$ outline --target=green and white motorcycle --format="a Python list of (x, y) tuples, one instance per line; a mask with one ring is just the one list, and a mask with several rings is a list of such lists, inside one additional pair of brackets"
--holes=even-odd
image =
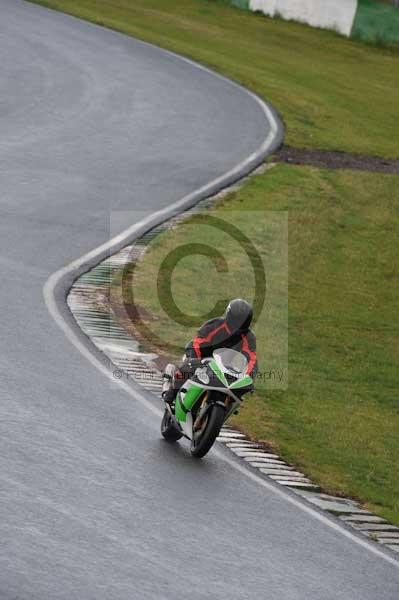
[[(232, 414), (238, 410), (242, 401), (242, 396), (253, 389), (253, 380), (246, 372), (249, 363), (243, 354), (232, 349), (223, 348), (214, 351), (212, 358), (202, 359), (200, 367), (196, 369), (194, 375), (184, 383), (177, 394), (174, 410), (167, 403), (161, 426), (161, 433), (168, 442), (175, 442), (184, 436), (191, 441), (191, 454), (196, 457), (201, 458), (210, 450), (218, 435), (222, 426)], [(171, 369), (175, 369), (174, 365), (169, 365), (169, 379), (172, 374)]]

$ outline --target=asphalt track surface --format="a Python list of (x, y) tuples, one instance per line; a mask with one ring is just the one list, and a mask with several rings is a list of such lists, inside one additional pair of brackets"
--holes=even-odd
[[(80, 333), (63, 333), (74, 329), (63, 300), (68, 282), (82, 265), (69, 269), (48, 288), (45, 306), (42, 287), (59, 270), (109, 240), (111, 211), (128, 211), (112, 235), (173, 204), (214, 180), (233, 170), (232, 178), (259, 162), (271, 124), (258, 102), (238, 87), (158, 49), (110, 31), (18, 0), (0, 0), (0, 251), (2, 321), (0, 343), (0, 600), (91, 599), (201, 599), (350, 600), (398, 600), (399, 572), (391, 554), (379, 550), (318, 513), (304, 509), (272, 484), (263, 486), (257, 476), (249, 475), (222, 449), (212, 451), (204, 461), (191, 460), (185, 443), (171, 447), (160, 439), (157, 401), (147, 393), (111, 385), (96, 366), (97, 357), (86, 340), (78, 341), (94, 358), (90, 363), (70, 341)], [(88, 263), (98, 260), (99, 252), (86, 258)]]

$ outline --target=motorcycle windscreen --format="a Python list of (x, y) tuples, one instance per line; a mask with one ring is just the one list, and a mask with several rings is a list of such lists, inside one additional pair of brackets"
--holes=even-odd
[(214, 351), (213, 356), (215, 360), (218, 365), (223, 371), (228, 373), (237, 377), (241, 377), (245, 376), (248, 365), (248, 361), (246, 357), (241, 353), (235, 350), (227, 348), (222, 348)]

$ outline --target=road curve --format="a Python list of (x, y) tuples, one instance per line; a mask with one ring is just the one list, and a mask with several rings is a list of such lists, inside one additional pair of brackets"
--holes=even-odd
[(395, 565), (308, 513), (244, 475), (217, 452), (201, 462), (193, 462), (184, 445), (171, 447), (160, 441), (158, 418), (122, 389), (110, 386), (97, 369), (77, 352), (49, 314), (42, 295), (43, 285), (54, 272), (110, 239), (110, 212), (129, 211), (112, 234), (170, 205), (231, 170), (262, 146), (270, 126), (259, 104), (243, 90), (172, 55), (130, 38), (18, 0), (0, 0), (0, 165), (1, 303), (2, 315), (0, 367), (0, 599), (171, 600), (180, 597), (240, 600), (262, 598), (281, 600), (398, 600), (399, 572)]

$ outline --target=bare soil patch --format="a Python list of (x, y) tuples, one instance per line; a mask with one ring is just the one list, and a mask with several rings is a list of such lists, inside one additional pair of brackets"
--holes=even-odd
[(281, 162), (298, 165), (306, 165), (321, 168), (362, 170), (361, 171), (399, 174), (399, 159), (389, 159), (364, 155), (354, 154), (336, 151), (326, 151), (296, 148), (290, 146), (284, 145), (279, 151), (274, 154), (272, 160), (277, 162)]

